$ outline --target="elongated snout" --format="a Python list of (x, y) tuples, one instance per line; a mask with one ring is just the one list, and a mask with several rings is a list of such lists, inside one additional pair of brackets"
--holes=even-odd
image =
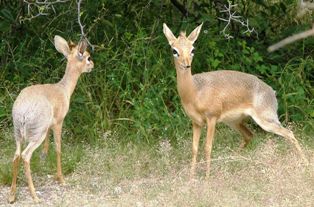
[(191, 68), (191, 64), (192, 60), (190, 57), (183, 57), (182, 60), (181, 66), (185, 69), (190, 69)]

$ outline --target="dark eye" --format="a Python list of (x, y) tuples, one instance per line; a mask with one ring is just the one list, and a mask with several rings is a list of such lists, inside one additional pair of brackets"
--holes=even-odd
[(193, 56), (195, 52), (195, 49), (192, 49), (191, 54)]
[(91, 61), (91, 57), (87, 57), (89, 58), (86, 60)]
[(178, 52), (176, 51), (178, 50), (173, 49), (172, 51), (174, 56), (179, 56)]

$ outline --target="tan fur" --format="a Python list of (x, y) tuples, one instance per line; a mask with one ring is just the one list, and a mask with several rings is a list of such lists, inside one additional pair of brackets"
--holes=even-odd
[[(70, 102), (70, 98), (76, 86), (78, 79), (83, 72), (90, 72), (95, 64), (89, 59), (90, 55), (86, 50), (86, 44), (80, 44), (76, 46), (72, 44), (69, 45), (61, 36), (55, 36), (54, 40), (56, 49), (67, 58), (67, 64), (65, 74), (60, 82), (53, 84), (43, 84), (30, 86), (22, 90), (14, 103), (12, 112), (14, 127), (14, 135), (17, 147), (13, 162), (13, 176), (11, 190), (8, 202), (13, 203), (16, 198), (16, 184), (20, 157), (24, 161), (25, 173), (31, 194), (34, 200), (38, 202), (39, 200), (36, 194), (31, 175), (30, 166), (30, 161), (32, 154), (37, 147), (45, 140), (43, 153), (47, 154), (49, 145), (48, 134), (50, 129), (53, 129), (56, 146), (57, 162), (57, 174), (56, 178), (62, 185), (64, 181), (61, 168), (61, 137), (63, 121), (68, 111)], [(21, 146), (24, 141), (29, 143), (22, 152)]]
[(193, 177), (195, 172), (195, 166), (201, 127), (207, 125), (207, 136), (205, 144), (205, 151), (207, 163), (207, 170), (206, 175), (209, 176), (210, 164), (210, 157), (215, 127), (216, 123), (223, 122), (242, 133), (245, 142), (240, 145), (243, 147), (247, 145), (253, 135), (251, 131), (244, 125), (245, 118), (249, 116), (253, 118), (264, 130), (272, 132), (282, 136), (292, 142), (306, 164), (307, 161), (299, 145), (292, 132), (282, 127), (278, 119), (277, 112), (277, 100), (273, 89), (255, 76), (237, 71), (223, 70), (192, 75), (191, 70), (191, 65), (193, 57), (193, 45), (199, 35), (202, 25), (198, 26), (187, 38), (184, 32), (177, 39), (173, 34), (166, 24), (163, 24), (163, 31), (170, 45), (174, 51), (174, 60), (177, 76), (177, 88), (184, 109), (188, 116), (192, 119), (193, 127), (192, 161), (191, 168), (191, 177)]

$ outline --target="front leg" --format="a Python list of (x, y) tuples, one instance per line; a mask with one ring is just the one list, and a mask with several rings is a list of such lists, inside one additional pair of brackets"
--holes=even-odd
[(216, 118), (211, 117), (206, 119), (207, 123), (207, 135), (205, 145), (205, 152), (207, 168), (206, 169), (206, 176), (207, 180), (209, 178), (210, 170), (211, 154), (213, 141), (215, 129), (216, 122)]
[(199, 145), (199, 141), (201, 133), (201, 126), (193, 122), (192, 130), (193, 130), (192, 153), (192, 159), (190, 173), (190, 179), (193, 179), (195, 174), (195, 168), (197, 157), (198, 149)]
[(54, 137), (56, 146), (57, 165), (57, 173), (56, 177), (57, 181), (61, 184), (65, 184), (62, 172), (61, 161), (61, 142), (62, 126), (63, 122), (62, 122), (53, 126)]

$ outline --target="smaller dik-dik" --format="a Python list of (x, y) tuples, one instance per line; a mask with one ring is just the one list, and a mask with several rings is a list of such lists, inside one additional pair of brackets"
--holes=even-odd
[(191, 70), (191, 65), (194, 54), (194, 49), (193, 45), (197, 38), (201, 30), (202, 24), (200, 25), (188, 36), (183, 32), (176, 38), (166, 24), (163, 24), (163, 31), (172, 49), (177, 77), (177, 88), (184, 109), (187, 114), (192, 120), (193, 137), (192, 150), (191, 177), (192, 179), (195, 173), (195, 167), (201, 131), (201, 129), (205, 124), (207, 127), (207, 136), (205, 144), (205, 152), (207, 168), (205, 177), (209, 177), (210, 165), (210, 159), (215, 128), (216, 123), (223, 122), (240, 132), (243, 136), (244, 140), (240, 147), (246, 146), (250, 141), (253, 135), (251, 131), (246, 127), (244, 122), (246, 117), (250, 116), (262, 128), (267, 131), (272, 132), (285, 138), (292, 143), (303, 160), (308, 163), (297, 140), (292, 132), (282, 126), (278, 119), (277, 112), (277, 102), (274, 90), (255, 76), (240, 72), (228, 70), (223, 70), (192, 75)]
[[(13, 174), (11, 190), (9, 197), (9, 202), (12, 203), (16, 200), (16, 185), (20, 158), (23, 158), (25, 174), (30, 192), (35, 202), (40, 201), (36, 194), (32, 179), (30, 167), (30, 160), (35, 149), (45, 140), (44, 153), (48, 153), (48, 137), (49, 129), (53, 129), (56, 147), (57, 163), (57, 173), (56, 178), (62, 185), (64, 181), (61, 168), (61, 143), (62, 125), (69, 108), (70, 98), (76, 86), (78, 79), (83, 72), (89, 72), (93, 69), (94, 65), (89, 53), (85, 51), (87, 46), (86, 41), (80, 41), (79, 45), (68, 44), (66, 40), (59, 36), (55, 36), (54, 39), (55, 48), (66, 57), (67, 61), (66, 70), (62, 80), (55, 84), (43, 84), (30, 86), (22, 90), (14, 103), (12, 112), (14, 127), (14, 135), (16, 143), (16, 150), (13, 161)], [(21, 146), (24, 141), (29, 143), (22, 152)]]

